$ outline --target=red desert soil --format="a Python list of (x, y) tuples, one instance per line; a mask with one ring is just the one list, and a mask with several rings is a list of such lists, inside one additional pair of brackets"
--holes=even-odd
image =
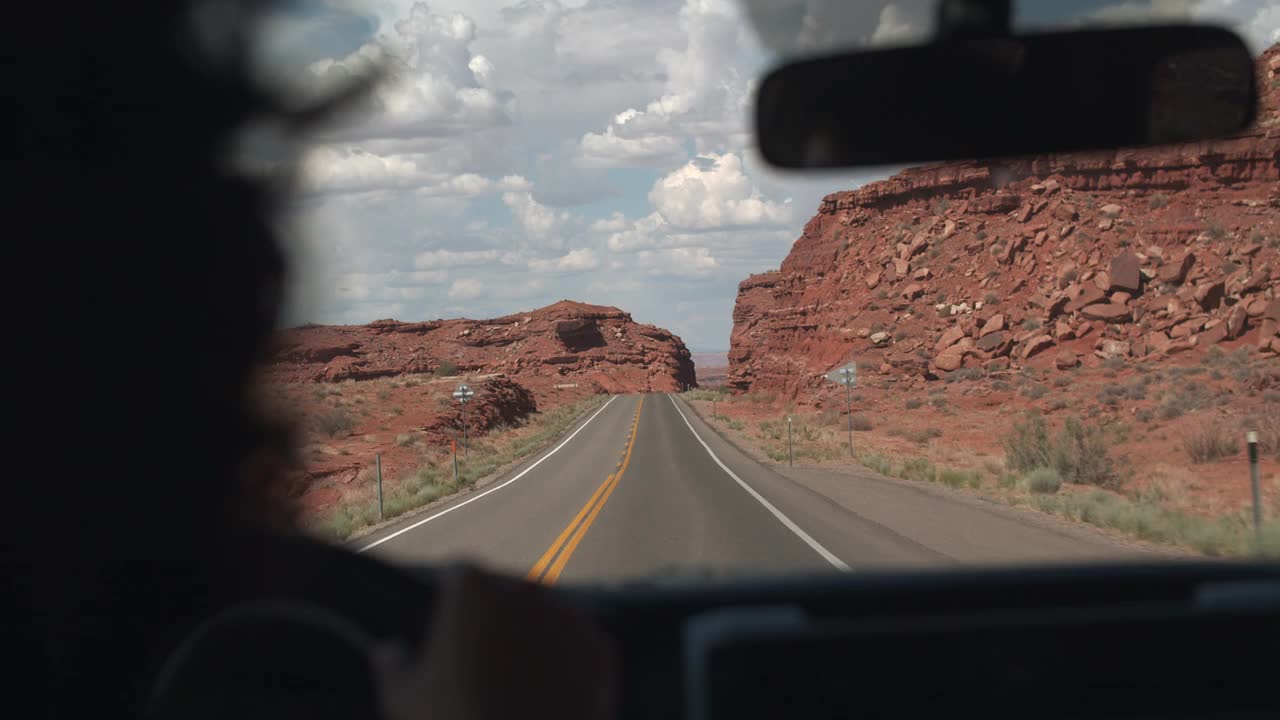
[[(852, 359), (860, 365), (856, 411), (872, 420), (880, 440), (905, 452), (1000, 457), (1002, 437), (1024, 410), (1038, 410), (1056, 426), (1069, 414), (1108, 428), (1118, 454), (1129, 459), (1137, 488), (1156, 483), (1205, 513), (1240, 507), (1249, 497), (1242, 431), (1261, 430), (1265, 441), (1264, 486), (1272, 504), (1280, 492), (1280, 159), (1280, 46), (1271, 46), (1258, 61), (1262, 105), (1256, 127), (1235, 137), (1186, 145), (992, 161), (947, 163), (904, 170), (890, 179), (828, 196), (778, 269), (742, 281), (734, 312), (728, 385), (758, 400), (730, 408), (744, 417), (776, 417), (784, 403), (812, 411), (844, 408), (843, 392), (822, 375)], [(1210, 462), (1191, 463), (1185, 443), (1213, 429), (1230, 436), (1238, 452)], [(887, 435), (930, 428), (942, 434), (921, 444)]]

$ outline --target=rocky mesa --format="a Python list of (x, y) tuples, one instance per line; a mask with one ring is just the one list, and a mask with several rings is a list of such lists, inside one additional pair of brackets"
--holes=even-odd
[(1212, 347), (1248, 345), (1274, 358), (1280, 351), (1280, 48), (1274, 45), (1259, 58), (1260, 112), (1254, 128), (1235, 137), (1192, 144), (992, 161), (944, 163), (906, 170), (884, 181), (827, 196), (777, 271), (752, 276), (740, 284), (733, 319), (728, 383), (737, 390), (769, 391), (792, 398), (821, 385), (824, 372), (855, 358), (863, 369), (915, 385), (970, 367), (989, 373), (1023, 366), (1054, 369), (1092, 367), (1119, 357), (1134, 364), (1202, 354)]
[(696, 384), (693, 361), (681, 339), (663, 328), (634, 322), (629, 314), (615, 307), (599, 306), (565, 300), (536, 310), (485, 320), (456, 319), (421, 322), (377, 321), (362, 326), (330, 326), (312, 325), (285, 330), (276, 338), (276, 349), (265, 372), (270, 382), (337, 382), (429, 373), (481, 376), (502, 375), (526, 387), (540, 400), (558, 386), (572, 386), (592, 392), (617, 393), (676, 390)]

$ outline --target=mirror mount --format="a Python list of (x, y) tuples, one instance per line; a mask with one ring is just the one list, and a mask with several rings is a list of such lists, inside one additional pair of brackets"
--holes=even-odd
[(1012, 0), (942, 0), (938, 6), (937, 13), (936, 32), (938, 39), (975, 36), (1008, 36), (1012, 34)]

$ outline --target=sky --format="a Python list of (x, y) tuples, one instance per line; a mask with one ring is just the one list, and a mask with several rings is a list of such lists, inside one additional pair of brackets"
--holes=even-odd
[[(369, 98), (312, 137), (300, 156), (299, 193), (282, 222), (296, 270), (284, 323), (363, 323), (386, 317), (410, 321), (447, 317), (491, 318), (569, 299), (620, 307), (637, 319), (673, 330), (695, 351), (727, 349), (737, 284), (751, 274), (777, 268), (824, 195), (886, 177), (893, 169), (802, 175), (771, 170), (757, 157), (748, 128), (755, 78), (781, 57), (839, 47), (912, 42), (929, 35), (934, 0), (560, 0), (289, 0), (271, 12), (258, 38), (258, 63), (265, 80), (301, 97), (316, 95), (377, 69), (383, 80)], [(1026, 26), (1188, 15), (1218, 19), (1241, 30), (1256, 50), (1280, 39), (1280, 5), (1262, 0), (1045, 0), (1018, 4), (1017, 23)]]

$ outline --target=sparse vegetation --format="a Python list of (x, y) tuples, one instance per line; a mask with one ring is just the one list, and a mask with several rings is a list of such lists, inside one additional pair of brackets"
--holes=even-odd
[(1214, 399), (1210, 391), (1202, 384), (1190, 383), (1180, 385), (1178, 390), (1170, 390), (1163, 394), (1157, 407), (1157, 416), (1163, 420), (1171, 420), (1179, 417), (1188, 412), (1202, 409), (1211, 405)]
[(1215, 218), (1207, 219), (1205, 224), (1207, 233), (1210, 239), (1217, 241), (1225, 239), (1227, 235), (1227, 230), (1220, 220)]
[(963, 368), (952, 371), (946, 373), (942, 378), (948, 383), (952, 383), (958, 381), (963, 381), (980, 379), (983, 375), (981, 371), (975, 368)]
[(1219, 423), (1210, 423), (1197, 426), (1190, 430), (1183, 436), (1182, 445), (1193, 463), (1202, 463), (1211, 462), (1234, 455), (1238, 452), (1238, 444), (1235, 436)]
[(1007, 465), (1011, 471), (1027, 474), (1041, 468), (1052, 468), (1066, 481), (1078, 484), (1087, 484), (1116, 489), (1122, 484), (1122, 478), (1110, 453), (1103, 427), (1086, 425), (1075, 417), (1068, 417), (1058, 434), (1051, 439), (1047, 424), (1042, 416), (1031, 413), (1024, 421), (1016, 422), (1003, 442)]
[(451, 361), (447, 360), (441, 360), (437, 366), (435, 373), (438, 376), (443, 377), (456, 375), (458, 371), (457, 365)]
[(905, 405), (906, 409), (911, 410), (917, 409), (921, 407), (925, 404), (925, 400), (918, 398), (911, 398), (906, 401)]
[(1030, 472), (1026, 478), (1026, 484), (1029, 491), (1035, 494), (1053, 494), (1058, 492), (1062, 485), (1062, 479), (1057, 470), (1049, 467), (1040, 467)]
[(737, 431), (741, 431), (745, 429), (745, 424), (742, 420), (734, 419), (728, 421), (727, 426), (731, 429)]
[(348, 434), (356, 426), (356, 422), (344, 408), (338, 407), (323, 413), (316, 418), (316, 426), (319, 431), (330, 437)]
[(1024, 330), (1034, 330), (1042, 327), (1042, 323), (1040, 320), (1032, 318), (1027, 318), (1022, 321), (1021, 326)]
[(984, 297), (983, 301), (986, 306), (990, 306), (994, 305), (998, 303), (1000, 298), (996, 293), (992, 292), (988, 292)]
[(888, 430), (889, 435), (906, 439), (918, 444), (922, 445), (927, 443), (931, 440), (942, 436), (942, 431), (937, 428), (912, 429), (910, 430), (894, 427)]
[(873, 424), (869, 417), (862, 414), (854, 414), (851, 418), (851, 425), (853, 430), (861, 432), (869, 431), (873, 429)]
[(1163, 193), (1156, 193), (1151, 196), (1149, 200), (1149, 205), (1152, 210), (1159, 209), (1166, 207), (1169, 203), (1169, 196)]
[(1037, 383), (1031, 383), (1024, 387), (1021, 393), (1023, 396), (1033, 400), (1042, 398), (1049, 393), (1049, 388), (1043, 384)]

